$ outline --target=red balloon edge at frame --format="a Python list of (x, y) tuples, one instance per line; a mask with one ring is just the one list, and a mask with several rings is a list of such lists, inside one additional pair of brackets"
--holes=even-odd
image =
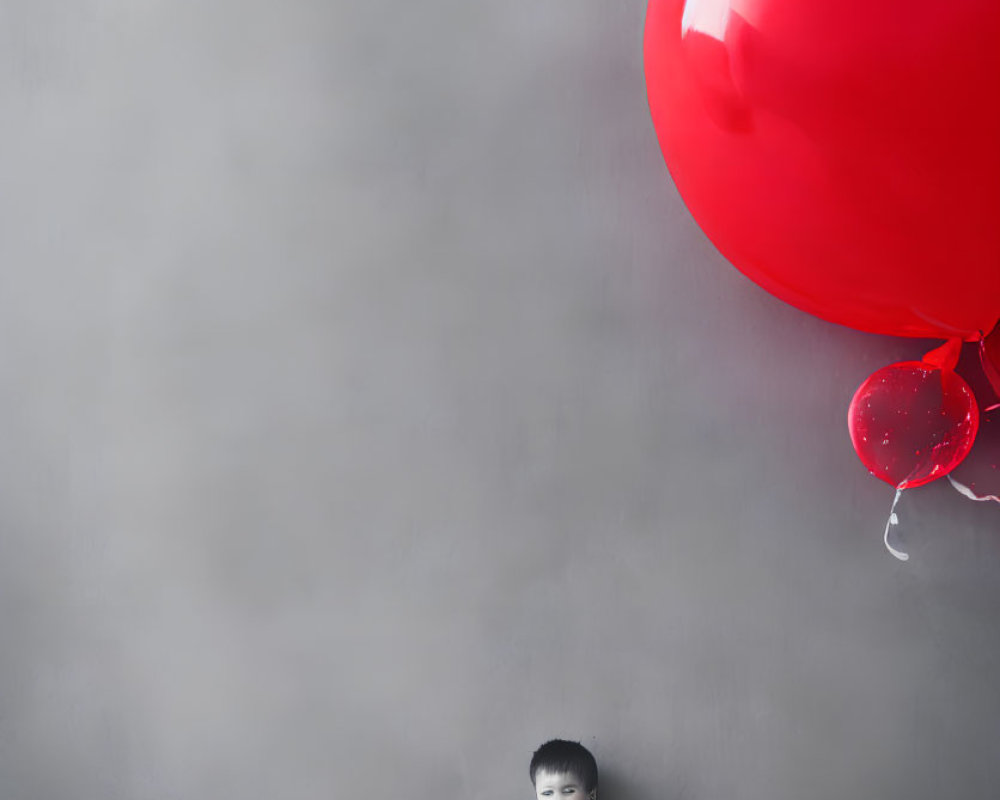
[(649, 0), (645, 32), (644, 57), (649, 103), (659, 142), (672, 177), (692, 215), (722, 254), (747, 276), (779, 298), (824, 319), (876, 334), (976, 340), (996, 326), (1000, 312), (1000, 4), (993, 0), (954, 0), (948, 3), (900, 4), (894, 0)]

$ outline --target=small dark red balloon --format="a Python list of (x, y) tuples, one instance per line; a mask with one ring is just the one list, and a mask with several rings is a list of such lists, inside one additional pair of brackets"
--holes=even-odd
[(983, 370), (998, 398), (1000, 398), (1000, 323), (996, 328), (980, 342), (980, 354)]
[(857, 390), (850, 405), (848, 423), (853, 445), (863, 463), (877, 477), (897, 488), (910, 488), (922, 485), (947, 474), (965, 459), (975, 439), (979, 423), (979, 412), (975, 398), (968, 384), (952, 370), (944, 370), (922, 361), (910, 361), (892, 364), (873, 373)]

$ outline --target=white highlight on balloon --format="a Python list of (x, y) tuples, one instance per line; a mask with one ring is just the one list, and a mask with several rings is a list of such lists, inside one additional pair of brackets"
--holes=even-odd
[(730, 9), (730, 0), (687, 0), (684, 6), (681, 24), (682, 36), (691, 30), (700, 32), (720, 41), (724, 41)]

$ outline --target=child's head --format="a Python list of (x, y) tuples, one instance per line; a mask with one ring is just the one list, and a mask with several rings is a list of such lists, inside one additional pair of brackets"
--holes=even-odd
[(578, 742), (555, 739), (545, 743), (534, 753), (529, 767), (530, 775), (538, 800), (595, 800), (597, 795), (598, 777), (597, 764), (592, 754)]

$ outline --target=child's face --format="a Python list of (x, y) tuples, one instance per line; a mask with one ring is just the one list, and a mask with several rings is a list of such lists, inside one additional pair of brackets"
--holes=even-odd
[(588, 794), (585, 790), (584, 784), (574, 772), (551, 772), (544, 770), (538, 770), (535, 777), (535, 788), (537, 800), (596, 800), (596, 788)]

